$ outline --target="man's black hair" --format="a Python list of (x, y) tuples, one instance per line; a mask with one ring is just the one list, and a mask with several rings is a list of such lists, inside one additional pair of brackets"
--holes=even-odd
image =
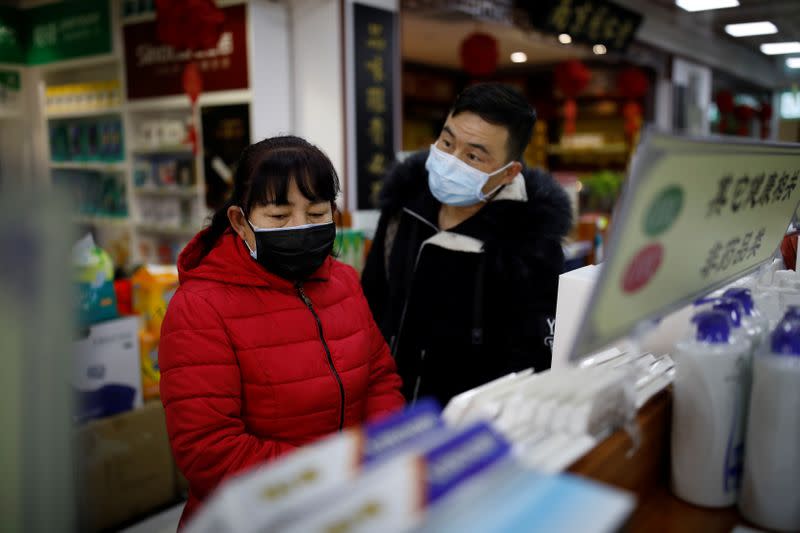
[(521, 160), (524, 151), (530, 140), (536, 119), (535, 111), (518, 91), (511, 86), (499, 83), (481, 83), (468, 87), (457, 96), (450, 113), (454, 117), (463, 112), (472, 112), (491, 124), (502, 126), (508, 130), (508, 154), (510, 160)]

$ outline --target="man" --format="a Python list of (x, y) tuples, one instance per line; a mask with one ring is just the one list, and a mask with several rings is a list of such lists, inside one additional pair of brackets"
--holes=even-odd
[(572, 225), (569, 199), (557, 183), (547, 173), (523, 168), (521, 157), (530, 139), (536, 114), (520, 94), (506, 85), (491, 83), (472, 86), (458, 95), (440, 135), (430, 150), (414, 154), (387, 174), (382, 192), (382, 214), (361, 282), (374, 315), (395, 356), (404, 385), (404, 394), (409, 401), (431, 395), (445, 405), (452, 396), (510, 372), (532, 367), (537, 371), (549, 369), (558, 278), (564, 262), (561, 241)]

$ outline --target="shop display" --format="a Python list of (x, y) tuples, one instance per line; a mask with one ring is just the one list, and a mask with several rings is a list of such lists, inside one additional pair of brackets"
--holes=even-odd
[(95, 216), (122, 218), (128, 215), (126, 187), (122, 177), (117, 174), (109, 174), (97, 171), (79, 170), (62, 170), (58, 169), (53, 171), (53, 184), (71, 199), (70, 204), (77, 214)]
[(338, 260), (353, 267), (357, 272), (361, 272), (363, 268), (365, 260), (365, 237), (362, 231), (344, 228), (338, 228), (336, 238), (334, 245), (334, 254)]
[(160, 402), (149, 402), (142, 407), (112, 417), (92, 421), (75, 430), (76, 456), (81, 468), (76, 492), (80, 513), (80, 531), (92, 531), (115, 530), (124, 523), (176, 500), (177, 495), (175, 469), (168, 440), (164, 412)]
[(71, 382), (76, 396), (74, 420), (78, 422), (107, 417), (142, 406), (142, 384), (139, 360), (138, 319), (134, 317), (126, 317), (106, 321), (89, 326), (88, 336), (73, 343), (73, 370)]
[(177, 189), (183, 188), (188, 189), (195, 187), (197, 182), (194, 170), (195, 165), (192, 157), (189, 153), (187, 156), (167, 156), (137, 157), (134, 166), (134, 186), (138, 188), (158, 188), (163, 187)]
[(158, 342), (159, 336), (145, 329), (141, 329), (139, 333), (141, 367), (143, 396), (145, 401), (160, 398), (159, 388), (160, 376), (160, 369), (158, 363)]
[(53, 162), (87, 162), (110, 163), (122, 161), (124, 157), (122, 121), (117, 117), (110, 116), (97, 118), (74, 119), (51, 121), (49, 125), (50, 145), (51, 158)]
[(175, 148), (182, 147), (186, 149), (192, 148), (188, 142), (188, 132), (186, 120), (171, 118), (160, 118), (158, 119), (150, 119), (142, 121), (135, 130), (134, 144), (139, 150), (148, 149)]
[(100, 111), (118, 108), (121, 104), (122, 95), (119, 80), (106, 81), (56, 86), (48, 86), (45, 91), (45, 106), (48, 114), (63, 114)]
[(72, 253), (73, 279), (78, 291), (78, 324), (83, 327), (117, 317), (117, 306), (114, 288), (114, 266), (108, 253), (96, 246), (93, 238), (90, 233), (76, 243)]
[(800, 478), (800, 448), (797, 443), (800, 432), (800, 325), (796, 308), (790, 308), (782, 321), (754, 359), (752, 391), (748, 421), (743, 482), (739, 504), (740, 511), (747, 519), (764, 528), (780, 531), (800, 531), (800, 493), (797, 489)]

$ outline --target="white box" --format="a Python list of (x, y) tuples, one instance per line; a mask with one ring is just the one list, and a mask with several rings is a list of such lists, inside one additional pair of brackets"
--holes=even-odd
[(143, 405), (138, 331), (140, 326), (138, 317), (124, 317), (92, 325), (86, 338), (76, 341), (73, 346), (74, 352), (72, 384), (78, 398), (75, 408), (75, 418), (80, 421), (109, 416), (139, 407)]
[(588, 304), (591, 293), (600, 272), (600, 267), (596, 265), (590, 265), (560, 275), (559, 280), (551, 368), (555, 369), (568, 367), (570, 351), (574, 343), (579, 327)]

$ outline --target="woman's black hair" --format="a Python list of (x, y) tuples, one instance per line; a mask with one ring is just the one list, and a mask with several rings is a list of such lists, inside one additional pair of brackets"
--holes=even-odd
[(305, 198), (313, 202), (330, 202), (335, 209), (334, 202), (340, 190), (339, 178), (330, 160), (320, 149), (302, 138), (294, 136), (279, 136), (265, 139), (246, 148), (241, 154), (234, 175), (234, 187), (230, 198), (213, 215), (209, 229), (200, 236), (204, 247), (202, 256), (207, 255), (230, 226), (227, 210), (232, 206), (239, 206), (247, 216), (254, 206), (273, 204), (288, 204), (288, 194), (290, 183), (294, 181)]

